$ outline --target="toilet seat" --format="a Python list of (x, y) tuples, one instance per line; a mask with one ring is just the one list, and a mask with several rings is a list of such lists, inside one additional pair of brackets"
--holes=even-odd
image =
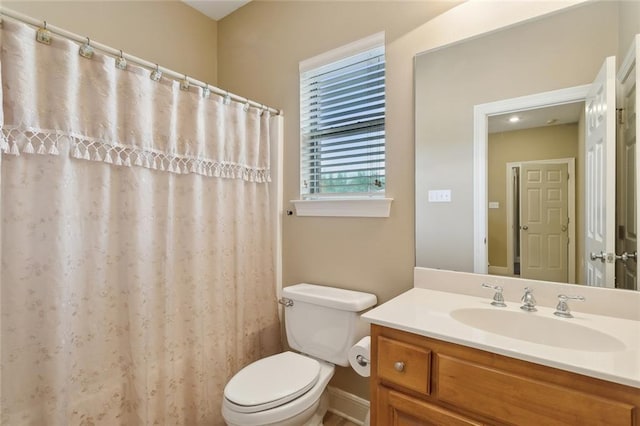
[(234, 376), (225, 387), (224, 396), (234, 411), (241, 413), (252, 413), (267, 410), (284, 404), (295, 399), (309, 391), (318, 381), (320, 370), (320, 363), (312, 358), (288, 351), (259, 360), (245, 367)]

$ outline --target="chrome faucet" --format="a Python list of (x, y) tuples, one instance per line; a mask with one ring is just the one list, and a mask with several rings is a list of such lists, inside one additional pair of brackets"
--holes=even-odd
[(498, 307), (506, 307), (507, 305), (505, 304), (502, 292), (503, 292), (503, 288), (500, 286), (496, 286), (484, 283), (482, 283), (482, 287), (489, 288), (495, 290), (495, 293), (493, 297), (493, 302), (492, 300), (491, 305)]
[(581, 296), (569, 296), (562, 294), (558, 294), (558, 303), (556, 307), (556, 312), (555, 310), (554, 315), (565, 318), (574, 318), (570, 311), (567, 301), (569, 300), (573, 300), (586, 301), (585, 297)]
[(533, 295), (533, 288), (527, 287), (524, 289), (525, 293), (521, 299), (521, 302), (524, 304), (519, 308), (528, 312), (533, 312), (537, 311), (536, 304), (537, 303)]

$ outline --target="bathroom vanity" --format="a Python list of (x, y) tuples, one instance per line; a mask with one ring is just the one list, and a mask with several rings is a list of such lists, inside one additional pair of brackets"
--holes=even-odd
[(536, 312), (521, 312), (518, 302), (507, 300), (507, 308), (492, 307), (490, 294), (487, 298), (420, 288), (414, 288), (364, 315), (364, 319), (371, 323), (371, 425), (640, 425), (640, 322), (636, 320), (574, 312), (575, 318), (556, 318), (552, 307), (539, 306)]

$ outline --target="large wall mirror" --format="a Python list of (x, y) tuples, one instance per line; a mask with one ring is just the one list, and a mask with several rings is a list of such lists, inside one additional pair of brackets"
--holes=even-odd
[[(635, 70), (635, 35), (640, 32), (640, 2), (621, 1), (590, 2), (467, 41), (417, 55), (415, 61), (416, 163), (416, 266), (638, 290), (636, 243), (638, 177), (635, 144), (638, 123), (635, 119), (637, 74)], [(622, 124), (618, 124), (616, 108), (621, 109)]]

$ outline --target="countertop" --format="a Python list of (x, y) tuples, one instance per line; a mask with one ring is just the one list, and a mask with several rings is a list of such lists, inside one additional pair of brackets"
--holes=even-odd
[[(406, 292), (362, 315), (363, 319), (370, 323), (389, 327), (448, 342), (483, 350), (526, 361), (630, 386), (640, 388), (640, 321), (577, 312), (573, 312), (574, 318), (567, 319), (555, 317), (553, 308), (538, 306), (538, 312), (525, 312), (519, 309), (520, 304), (507, 302), (507, 308), (492, 307), (490, 298), (483, 298), (461, 294), (418, 288), (414, 288)], [(624, 343), (624, 349), (609, 351), (598, 351), (561, 348), (508, 337), (479, 329), (460, 322), (451, 316), (451, 312), (467, 308), (496, 309), (511, 311), (515, 314), (543, 316), (550, 320), (567, 321), (604, 333)]]

